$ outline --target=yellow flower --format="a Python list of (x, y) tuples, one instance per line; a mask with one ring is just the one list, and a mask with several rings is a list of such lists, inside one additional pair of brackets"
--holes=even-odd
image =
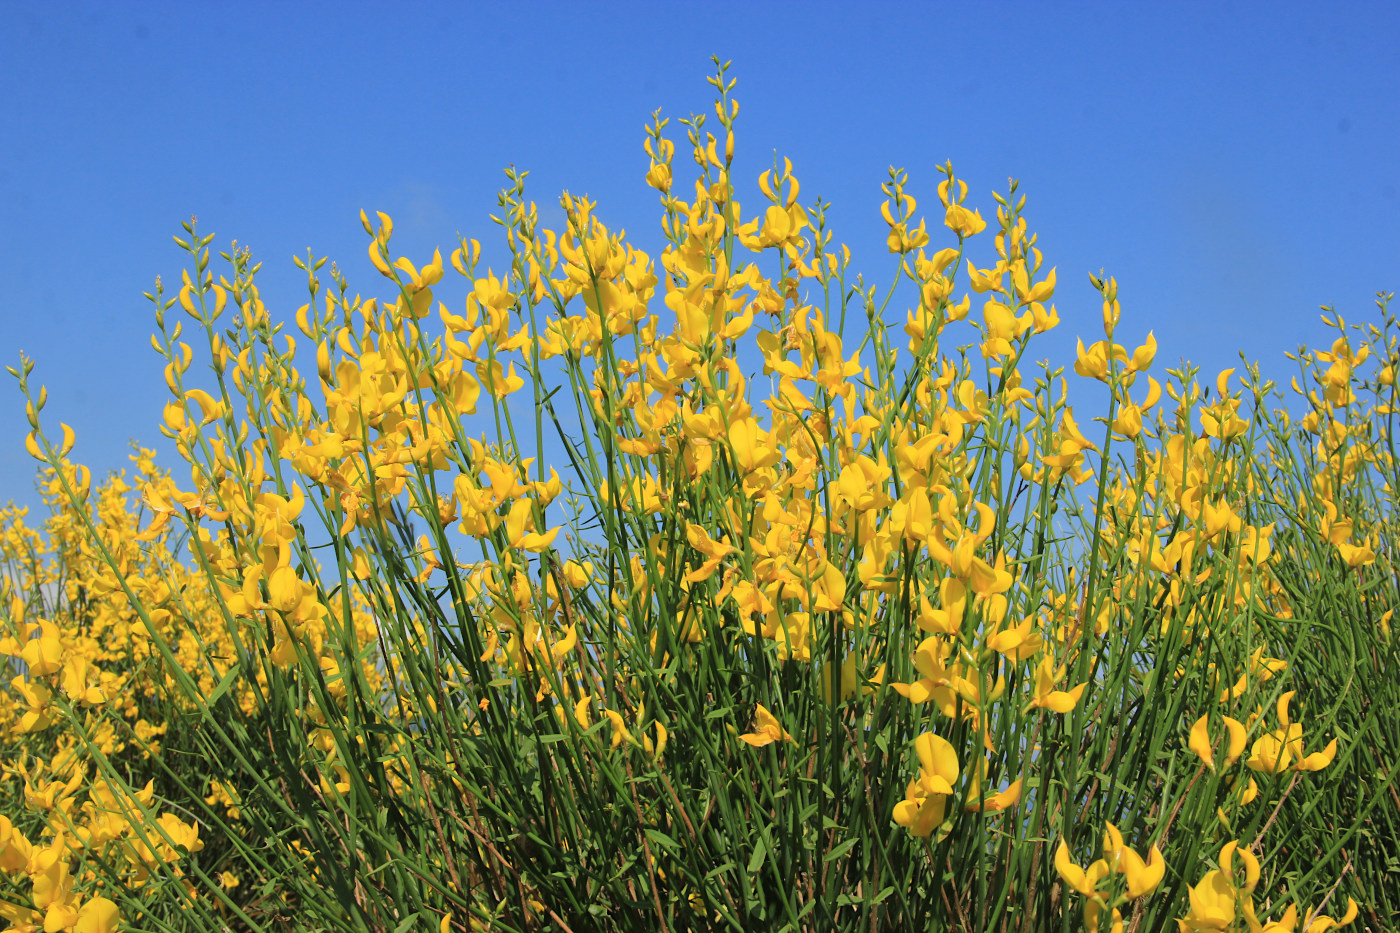
[(1086, 923), (1091, 929), (1096, 929), (1099, 912), (1106, 903), (1105, 897), (1108, 892), (1101, 886), (1105, 879), (1116, 873), (1124, 876), (1127, 884), (1126, 894), (1118, 899), (1117, 904), (1149, 894), (1159, 886), (1165, 875), (1165, 861), (1154, 843), (1146, 860), (1125, 844), (1121, 833), (1113, 823), (1107, 823), (1103, 840), (1103, 858), (1096, 860), (1085, 869), (1074, 863), (1066, 841), (1062, 838), (1055, 857), (1056, 871), (1068, 886), (1089, 899), (1084, 906)]
[(187, 824), (171, 813), (164, 813), (157, 819), (161, 832), (170, 839), (170, 844), (163, 841), (158, 845), (165, 861), (173, 861), (181, 856), (172, 846), (180, 846), (191, 854), (201, 851), (204, 847), (204, 842), (199, 837), (199, 827), (197, 823)]
[(1004, 790), (984, 798), (980, 797), (981, 792), (980, 783), (973, 786), (969, 792), (968, 800), (964, 805), (964, 810), (970, 812), (974, 811), (995, 813), (1014, 807), (1020, 802), (1021, 794), (1022, 779), (1017, 779)]
[[(1099, 933), (1099, 917), (1103, 910), (1103, 906), (1097, 898), (1090, 898), (1085, 901), (1084, 908), (1085, 927), (1088, 933)], [(1111, 911), (1110, 933), (1123, 933), (1124, 925), (1120, 910), (1115, 907)]]
[(1330, 765), (1338, 750), (1337, 739), (1333, 739), (1323, 751), (1310, 754), (1304, 753), (1302, 724), (1291, 722), (1287, 706), (1297, 691), (1287, 691), (1279, 697), (1276, 708), (1279, 728), (1263, 735), (1256, 740), (1251, 750), (1251, 757), (1245, 761), (1247, 766), (1255, 771), (1274, 774), (1287, 770), (1300, 771), (1318, 771)]
[(1043, 649), (1044, 645), (1043, 637), (1035, 630), (1035, 616), (1026, 616), (1019, 625), (998, 629), (987, 637), (987, 648), (997, 652), (1016, 662), (1027, 660)]
[(732, 449), (736, 465), (744, 475), (773, 466), (782, 460), (781, 452), (754, 418), (746, 418), (731, 424), (727, 436)]
[(1223, 691), (1220, 696), (1220, 703), (1226, 703), (1243, 695), (1251, 684), (1260, 684), (1270, 679), (1276, 674), (1281, 673), (1288, 669), (1288, 661), (1263, 656), (1265, 648), (1261, 646), (1252, 653), (1246, 670), (1232, 686)]
[(889, 685), (899, 694), (918, 706), (932, 698), (941, 703), (946, 698), (951, 699), (951, 677), (944, 663), (953, 649), (949, 642), (936, 636), (929, 636), (923, 640), (914, 652), (913, 659), (916, 670), (924, 676), (912, 684), (895, 682)]
[(534, 503), (528, 499), (517, 499), (512, 505), (505, 519), (505, 526), (509, 543), (511, 547), (538, 553), (549, 547), (557, 535), (560, 527), (550, 529), (542, 534), (534, 532)]
[(25, 643), (21, 653), (21, 659), (27, 664), (31, 677), (41, 677), (58, 672), (63, 666), (63, 646), (58, 627), (46, 619), (37, 625), (38, 634)]
[(21, 831), (13, 826), (7, 817), (0, 815), (0, 871), (13, 873), (25, 868), (29, 864), (32, 851), (31, 844)]
[[(1237, 842), (1232, 840), (1224, 845), (1219, 855), (1218, 864), (1232, 886), (1243, 891), (1247, 895), (1252, 894), (1260, 878), (1260, 865), (1256, 857), (1246, 848), (1240, 847)], [(1244, 885), (1239, 884), (1235, 874), (1234, 863), (1237, 857), (1245, 866)]]
[[(1208, 715), (1199, 718), (1191, 728), (1188, 746), (1212, 771), (1215, 770), (1212, 743), (1207, 732)], [(1239, 759), (1246, 744), (1246, 731), (1244, 725), (1231, 717), (1222, 717), (1228, 735), (1227, 750), (1224, 766), (1228, 767)]]
[[(1341, 920), (1309, 911), (1305, 920), (1304, 933), (1327, 933), (1327, 931), (1350, 925), (1355, 919), (1359, 911), (1358, 906), (1352, 898), (1348, 897), (1347, 908)], [(1295, 933), (1298, 927), (1297, 905), (1291, 905), (1281, 920), (1263, 926), (1260, 933)]]
[(72, 933), (114, 933), (117, 929), (120, 918), (119, 911), (115, 903), (104, 897), (96, 897), (86, 902), (78, 909), (76, 921)]
[(909, 829), (915, 837), (926, 838), (946, 820), (948, 799), (953, 793), (953, 783), (958, 779), (960, 768), (956, 752), (948, 741), (932, 733), (924, 733), (913, 742), (921, 765), (919, 778), (908, 783), (905, 800), (894, 805), (893, 817), (896, 823)]
[(1177, 920), (1182, 933), (1202, 933), (1225, 930), (1233, 924), (1236, 916), (1236, 891), (1222, 871), (1214, 870), (1207, 873), (1196, 886), (1188, 889), (1190, 912), (1186, 918)]
[(1155, 843), (1150, 848), (1148, 858), (1145, 860), (1124, 843), (1121, 833), (1113, 823), (1107, 823), (1104, 839), (1104, 857), (1114, 871), (1125, 876), (1127, 883), (1127, 898), (1136, 899), (1155, 890), (1164, 878), (1166, 864)]
[(1103, 859), (1096, 860), (1086, 869), (1074, 863), (1067, 843), (1062, 838), (1055, 856), (1055, 867), (1062, 880), (1070, 887), (1082, 895), (1092, 898), (1101, 898), (1099, 886), (1100, 882), (1109, 875), (1111, 870), (1107, 861)]
[(783, 728), (775, 716), (761, 704), (756, 704), (754, 732), (738, 736), (741, 740), (755, 747), (762, 747), (777, 741), (795, 741), (791, 735)]
[(1055, 690), (1055, 684), (1066, 675), (1066, 667), (1055, 668), (1052, 658), (1047, 654), (1041, 660), (1036, 669), (1035, 695), (1027, 707), (1027, 711), (1034, 708), (1042, 708), (1063, 714), (1072, 711), (1077, 705), (1084, 691), (1087, 687), (1087, 682), (1078, 685), (1068, 691)]
[(958, 204), (949, 204), (947, 208), (944, 221), (946, 226), (963, 238), (969, 237), (981, 232), (986, 226), (986, 222), (980, 215), (979, 211), (970, 211)]

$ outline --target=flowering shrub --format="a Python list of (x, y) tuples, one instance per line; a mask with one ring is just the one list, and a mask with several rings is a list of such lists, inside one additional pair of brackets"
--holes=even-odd
[(724, 67), (713, 78), (716, 116), (680, 121), (697, 171), (684, 184), (664, 118), (646, 128), (647, 183), (660, 194), (664, 245), (655, 257), (631, 245), (587, 198), (563, 196), (564, 228), (544, 228), (517, 172), (499, 198), (509, 268), (483, 271), (477, 240), (418, 260), (394, 255), (392, 219), (361, 217), (388, 298), (362, 298), (326, 259), (303, 259), (310, 299), (287, 321), (268, 312), (247, 250), (225, 251), (220, 272), (192, 222), (177, 240), (192, 264), (176, 293), (151, 293), (170, 397), (160, 427), (187, 463), (178, 479), (138, 449), (135, 473), (94, 485), (66, 426), (53, 430), (27, 359), (17, 367), (51, 518), (36, 530), (21, 509), (0, 514), (5, 783), (0, 784), (0, 910), (15, 930), (1054, 930), (1324, 930), (1357, 922), (1395, 928), (1400, 719), (1392, 638), (1397, 328), (1383, 295), (1377, 324), (1359, 328), (1331, 313), (1332, 347), (1295, 356), (1294, 410), (1257, 366), (1205, 380), (1191, 367), (1155, 372), (1154, 338), (1122, 315), (1114, 279), (1097, 277), (1103, 328), (1065, 371), (1026, 356), (1035, 338), (1059, 325), (1055, 285), (1014, 183), (985, 218), (949, 165), (941, 166), (932, 225), (897, 169), (882, 189), (895, 284), (882, 291), (859, 277), (787, 161), (758, 177), (758, 210), (732, 170), (738, 105)]

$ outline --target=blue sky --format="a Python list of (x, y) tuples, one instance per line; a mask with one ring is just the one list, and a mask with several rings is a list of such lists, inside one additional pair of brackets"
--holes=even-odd
[[(188, 482), (157, 428), (168, 393), (148, 342), (154, 321), (143, 293), (158, 274), (177, 282), (182, 256), (170, 239), (192, 213), (223, 249), (235, 238), (266, 263), (259, 279), (267, 306), (285, 320), (305, 299), (304, 277), (290, 261), (308, 247), (341, 263), (357, 292), (383, 291), (367, 260), (359, 210), (392, 214), (398, 251), (421, 260), (462, 233), (498, 250), (491, 213), (508, 163), (530, 170), (529, 192), (550, 221), (561, 189), (595, 198), (601, 218), (655, 256), (661, 245), (655, 193), (644, 186), (643, 125), (655, 108), (674, 118), (711, 109), (710, 55), (730, 60), (738, 82), (740, 202), (759, 203), (754, 178), (778, 156), (791, 158), (805, 198), (829, 200), (831, 224), (873, 282), (890, 280), (879, 192), (891, 164), (908, 169), (911, 192), (932, 205), (937, 165), (950, 159), (985, 217), (994, 211), (991, 193), (1017, 177), (1047, 261), (1058, 267), (1061, 328), (1037, 353), (1068, 364), (1076, 335), (1098, 339), (1100, 314), (1087, 274), (1103, 269), (1119, 279), (1125, 341), (1156, 331), (1160, 367), (1187, 356), (1212, 374), (1244, 353), (1287, 381), (1285, 350), (1330, 339), (1317, 318), (1322, 303), (1363, 321), (1377, 291), (1400, 288), (1400, 70), (1394, 64), (1400, 4), (1369, 4), (896, 4), (207, 4), (2, 3), (0, 11), (0, 352), (9, 366), (22, 350), (37, 360), (34, 379), (50, 389), (46, 419), (71, 423), (80, 440), (73, 456), (100, 475), (125, 465), (129, 438), (153, 447)], [(8, 376), (0, 392), (0, 501), (36, 504), (21, 398)]]

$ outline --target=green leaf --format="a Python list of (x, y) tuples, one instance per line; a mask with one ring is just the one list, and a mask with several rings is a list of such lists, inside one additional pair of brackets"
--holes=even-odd
[(746, 869), (747, 874), (754, 875), (760, 870), (766, 857), (767, 850), (765, 841), (763, 837), (758, 837), (755, 848), (747, 864)]
[(833, 861), (846, 855), (856, 844), (859, 840), (856, 838), (851, 838), (839, 845), (822, 858), (824, 863)]
[(234, 682), (242, 672), (240, 663), (234, 663), (205, 701), (206, 707), (212, 708), (224, 694), (228, 692)]
[(647, 828), (644, 833), (650, 840), (669, 850), (678, 850), (680, 847), (677, 841), (672, 837), (658, 830)]
[(732, 861), (726, 861), (708, 872), (704, 877), (704, 881), (708, 882), (729, 871), (736, 867), (736, 863)]

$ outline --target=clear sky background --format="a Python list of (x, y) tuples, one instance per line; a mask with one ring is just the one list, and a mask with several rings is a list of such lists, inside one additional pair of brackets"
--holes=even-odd
[[(912, 194), (935, 206), (936, 165), (950, 159), (985, 217), (995, 213), (991, 193), (1020, 178), (1030, 225), (1059, 278), (1060, 329), (1031, 354), (1071, 363), (1075, 335), (1100, 338), (1100, 312), (1087, 275), (1102, 268), (1119, 279), (1125, 343), (1156, 331), (1159, 368), (1188, 356), (1212, 375), (1244, 353), (1287, 382), (1285, 351), (1330, 339), (1318, 319), (1319, 304), (1364, 321), (1379, 290), (1400, 290), (1400, 4), (882, 4), (750, 3), (392, 4), (0, 3), (0, 356), (11, 366), (22, 350), (38, 360), (33, 379), (50, 389), (46, 419), (71, 423), (79, 438), (73, 457), (100, 474), (126, 466), (130, 438), (155, 447), (183, 483), (189, 476), (156, 429), (168, 394), (148, 339), (154, 324), (145, 292), (158, 274), (177, 284), (182, 255), (170, 238), (192, 213), (221, 249), (236, 239), (263, 261), (262, 294), (274, 317), (289, 320), (307, 293), (290, 257), (309, 248), (341, 263), (355, 291), (385, 293), (369, 263), (359, 210), (393, 215), (396, 251), (422, 261), (463, 233), (500, 255), (491, 213), (508, 163), (530, 170), (529, 193), (553, 222), (561, 189), (595, 198), (601, 218), (656, 256), (662, 243), (656, 194), (644, 185), (643, 125), (655, 108), (674, 118), (711, 110), (710, 55), (732, 60), (740, 105), (737, 178), (744, 205), (760, 204), (755, 178), (777, 156), (792, 158), (805, 201), (823, 195), (832, 225), (870, 281), (888, 282), (892, 268), (878, 208), (890, 164), (908, 169)], [(0, 372), (0, 501), (36, 504), (21, 396)], [(672, 120), (679, 170), (688, 160), (682, 129)], [(466, 289), (454, 283), (439, 292), (454, 310)], [(990, 233), (975, 254), (990, 265)]]

